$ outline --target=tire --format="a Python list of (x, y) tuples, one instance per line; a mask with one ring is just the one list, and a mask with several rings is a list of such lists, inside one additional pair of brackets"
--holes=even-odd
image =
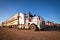
[(31, 30), (36, 31), (37, 29), (36, 25), (32, 24), (30, 27)]

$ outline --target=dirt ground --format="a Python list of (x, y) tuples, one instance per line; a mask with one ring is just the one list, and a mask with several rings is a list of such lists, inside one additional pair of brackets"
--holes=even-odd
[(20, 30), (12, 28), (10, 28), (0, 27), (0, 40), (60, 40), (60, 31), (52, 31), (54, 30), (50, 31), (46, 31), (45, 29), (45, 31), (41, 30), (43, 31), (37, 31), (25, 30)]

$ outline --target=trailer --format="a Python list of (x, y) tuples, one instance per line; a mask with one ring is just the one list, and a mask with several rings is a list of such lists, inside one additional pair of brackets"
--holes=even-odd
[(50, 26), (54, 27), (57, 27), (57, 23), (53, 23), (53, 22), (48, 21), (45, 23), (47, 27), (52, 27)]
[(45, 24), (45, 22), (43, 18), (36, 15), (36, 16), (33, 15), (29, 13), (28, 14), (18, 13), (14, 15), (8, 19), (4, 22), (3, 21), (2, 26), (10, 27), (15, 28), (22, 29), (26, 29), (37, 30), (38, 29), (39, 30), (46, 27)]

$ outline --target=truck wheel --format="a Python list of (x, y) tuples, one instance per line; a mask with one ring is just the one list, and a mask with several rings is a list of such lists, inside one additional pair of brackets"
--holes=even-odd
[(36, 24), (35, 26), (34, 24), (30, 26), (30, 29), (34, 31), (38, 30), (37, 29)]

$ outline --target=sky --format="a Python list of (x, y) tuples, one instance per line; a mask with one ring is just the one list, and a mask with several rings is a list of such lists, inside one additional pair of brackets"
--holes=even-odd
[(45, 21), (49, 21), (57, 23), (60, 23), (60, 1), (58, 0), (0, 0), (0, 23), (4, 22), (6, 20), (18, 12), (26, 13), (31, 12), (31, 14), (35, 14), (40, 16), (44, 18)]

